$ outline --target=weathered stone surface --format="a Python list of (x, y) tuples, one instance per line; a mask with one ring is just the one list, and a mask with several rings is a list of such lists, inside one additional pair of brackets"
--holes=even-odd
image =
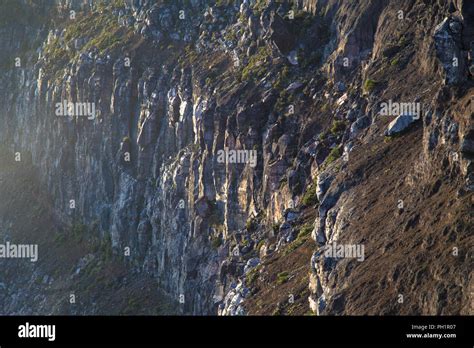
[[(472, 154), (472, 137), (466, 135), (471, 115), (459, 114), (467, 105), (467, 53), (472, 36), (472, 5), (467, 1), (455, 1), (446, 20), (427, 34), (415, 23), (406, 27), (406, 36), (398, 37), (400, 22), (393, 20), (394, 2), (370, 0), (347, 4), (342, 1), (303, 0), (294, 2), (260, 2), (258, 10), (252, 0), (215, 6), (201, 0), (169, 2), (135, 1), (115, 11), (111, 19), (131, 36), (137, 35), (130, 46), (119, 40), (114, 47), (85, 47), (96, 38), (75, 39), (55, 48), (64, 56), (69, 49), (77, 59), (63, 65), (37, 42), (66, 42), (65, 32), (45, 24), (35, 28), (26, 25), (0, 29), (0, 62), (13, 61), (22, 40), (34, 47), (22, 69), (2, 68), (0, 76), (1, 117), (0, 142), (30, 155), (43, 185), (54, 198), (51, 208), (60, 223), (68, 226), (78, 221), (95, 227), (97, 236), (110, 239), (115, 254), (131, 247), (130, 266), (133, 272), (149, 274), (172, 299), (186, 298), (182, 311), (188, 314), (210, 314), (237, 315), (246, 313), (245, 303), (250, 295), (246, 277), (258, 264), (263, 267), (268, 256), (280, 258), (295, 239), (303, 224), (313, 224), (314, 249), (349, 235), (356, 242), (367, 243), (386, 232), (378, 230), (381, 221), (393, 218), (390, 210), (371, 211), (381, 198), (389, 200), (394, 194), (409, 196), (413, 202), (426, 201), (427, 197), (413, 196), (419, 189), (418, 182), (431, 189), (434, 173), (445, 172), (451, 182), (440, 186), (449, 193), (461, 181), (465, 193), (473, 188), (472, 166), (465, 155)], [(382, 190), (378, 184), (397, 168), (383, 161), (393, 153), (372, 107), (380, 96), (418, 96), (433, 111), (410, 136), (407, 152), (418, 156), (386, 184), (399, 185)], [(336, 263), (320, 255), (311, 262), (310, 306), (317, 314), (352, 311), (350, 297), (342, 297), (340, 289), (357, 267), (343, 261)], [(98, 115), (94, 120), (55, 117), (54, 102), (64, 100), (95, 101)], [(439, 3), (428, 18), (418, 8), (429, 8), (426, 2), (401, 1), (400, 8), (412, 8), (422, 23), (440, 22), (450, 6)], [(257, 165), (218, 160), (219, 149), (256, 150)], [(391, 123), (386, 134), (391, 136), (410, 128), (415, 119), (403, 114)], [(407, 226), (406, 234), (417, 226), (417, 219), (399, 213), (386, 226)], [(374, 216), (380, 221), (370, 238), (359, 241), (365, 227), (357, 224)], [(318, 204), (298, 210), (307, 191), (318, 197)], [(379, 85), (372, 95), (363, 94), (364, 80), (374, 78)], [(421, 308), (419, 296), (412, 307), (424, 313), (435, 313), (436, 303)], [(300, 13), (295, 22), (284, 17), (292, 6), (311, 13)], [(380, 196), (370, 198), (366, 217), (358, 209), (376, 189)], [(389, 288), (382, 277), (376, 281), (378, 294)], [(17, 308), (24, 293), (13, 297), (10, 308)], [(429, 248), (432, 236), (423, 235), (422, 248)], [(84, 8), (69, 1), (60, 1), (64, 7)], [(71, 198), (77, 202), (75, 210), (68, 209)], [(461, 150), (463, 155), (455, 160), (451, 153)], [(40, 282), (49, 283), (51, 278), (41, 275)], [(462, 105), (454, 105), (460, 97), (465, 98)], [(453, 57), (459, 58), (459, 66), (453, 65)], [(445, 84), (440, 90), (440, 71)], [(76, 267), (82, 273), (83, 261)], [(406, 279), (420, 279), (414, 274)]]
[(412, 115), (400, 115), (388, 125), (388, 127), (385, 133), (388, 136), (392, 136), (401, 133), (409, 128), (412, 124), (418, 120), (418, 118)]
[(446, 84), (456, 85), (461, 83), (466, 80), (467, 76), (466, 71), (466, 64), (465, 59), (460, 47), (461, 43), (461, 38), (462, 24), (457, 19), (446, 17), (435, 29), (434, 38), (437, 54), (443, 66), (446, 75), (445, 80)]

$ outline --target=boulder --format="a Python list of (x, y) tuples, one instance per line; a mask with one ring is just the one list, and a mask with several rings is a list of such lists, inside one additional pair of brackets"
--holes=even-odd
[(404, 131), (409, 128), (411, 124), (418, 120), (418, 117), (413, 115), (403, 114), (402, 114), (390, 123), (385, 133), (386, 136), (392, 136), (396, 134), (398, 134)]
[(350, 131), (351, 136), (354, 136), (362, 130), (370, 126), (371, 122), (371, 119), (366, 115), (365, 115), (361, 117), (351, 124)]
[(244, 274), (246, 274), (252, 269), (256, 267), (260, 264), (260, 259), (256, 257), (248, 260), (244, 268)]
[(287, 56), (287, 58), (290, 64), (295, 65), (295, 66), (298, 65), (298, 59), (297, 52), (294, 50), (291, 50)]
[(314, 313), (316, 313), (318, 309), (317, 300), (314, 299), (312, 295), (311, 294), (308, 298), (310, 310)]
[(284, 213), (285, 219), (286, 222), (290, 222), (294, 221), (298, 218), (299, 214), (299, 212), (291, 209), (287, 209)]
[(286, 89), (286, 91), (293, 91), (298, 89), (302, 87), (303, 85), (304, 84), (298, 81), (295, 82), (292, 82)]

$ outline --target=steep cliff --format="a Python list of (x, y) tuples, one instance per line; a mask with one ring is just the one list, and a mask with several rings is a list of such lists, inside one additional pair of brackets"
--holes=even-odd
[[(57, 223), (66, 231), (82, 226), (88, 236), (108, 240), (115, 256), (123, 259), (129, 272), (155, 279), (157, 288), (179, 304), (179, 312), (193, 314), (399, 314), (471, 313), (469, 292), (472, 276), (473, 107), (474, 7), (466, 1), (301, 0), (297, 1), (58, 1), (54, 4), (26, 1), (2, 3), (2, 16), (0, 34), (1, 75), (0, 142), (12, 156), (30, 157), (42, 190), (47, 192)], [(359, 260), (346, 255), (330, 256), (324, 252), (334, 243), (364, 248)], [(383, 113), (383, 104), (414, 104), (414, 110)]]

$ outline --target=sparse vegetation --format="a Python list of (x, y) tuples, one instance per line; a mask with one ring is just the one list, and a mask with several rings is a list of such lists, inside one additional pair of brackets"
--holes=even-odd
[(267, 61), (271, 55), (271, 51), (269, 47), (265, 46), (260, 48), (259, 49), (256, 54), (250, 57), (249, 61), (246, 67), (242, 70), (241, 81), (247, 81), (251, 79), (257, 80), (263, 78), (266, 72), (268, 71), (267, 66)]
[(253, 9), (256, 13), (258, 15), (264, 10), (267, 4), (267, 1), (265, 0), (256, 0), (255, 5), (254, 3)]
[(296, 239), (284, 249), (283, 254), (285, 256), (289, 254), (298, 248), (305, 243), (308, 239), (313, 229), (313, 226), (309, 223), (306, 224), (302, 226), (301, 226), (300, 230)]
[(220, 7), (229, 5), (230, 0), (216, 0), (216, 7)]
[(368, 79), (364, 81), (364, 91), (368, 93), (370, 93), (376, 88), (377, 84), (376, 80)]
[(336, 146), (338, 147), (333, 148), (328, 156), (325, 161), (325, 165), (329, 165), (330, 164), (339, 158), (342, 154), (342, 150), (341, 146)]
[(272, 86), (274, 89), (282, 91), (280, 90), (283, 88), (288, 84), (289, 80), (290, 70), (288, 67), (289, 66), (284, 66), (282, 70), (279, 72), (277, 77)]
[(247, 274), (245, 279), (246, 281), (246, 285), (249, 286), (250, 286), (257, 280), (261, 267), (260, 265), (250, 270)]
[(276, 281), (278, 285), (280, 285), (286, 283), (289, 279), (289, 273), (285, 271), (285, 272), (278, 273), (277, 277), (277, 281)]
[(326, 132), (322, 132), (318, 135), (318, 139), (321, 141), (325, 141), (323, 140), (327, 139), (328, 134)]
[[(63, 37), (56, 37), (45, 47), (44, 51), (46, 60), (44, 69), (47, 74), (54, 75), (56, 79), (63, 73), (62, 68), (69, 62), (77, 58), (80, 52), (84, 52), (93, 48), (97, 49), (99, 55), (103, 55), (107, 52), (111, 54), (118, 49), (131, 43), (134, 37), (133, 29), (119, 26), (116, 16), (112, 14), (112, 9), (121, 6), (121, 0), (117, 0), (107, 4), (101, 3), (97, 5), (96, 11), (91, 14), (79, 16), (74, 22), (68, 23)], [(77, 50), (75, 48), (76, 43), (82, 40), (85, 44)]]
[(236, 30), (228, 30), (225, 35), (225, 39), (228, 41), (233, 41), (231, 42), (237, 41), (237, 35), (235, 31)]
[(299, 239), (307, 236), (312, 233), (313, 227), (310, 223), (309, 223), (304, 225), (303, 225), (300, 230), (298, 234), (297, 239)]
[(275, 111), (282, 113), (284, 112), (286, 107), (291, 104), (293, 103), (293, 95), (289, 93), (285, 90), (282, 90), (279, 95), (274, 107)]
[(316, 193), (316, 184), (314, 183), (312, 183), (308, 188), (304, 195), (303, 194), (302, 203), (305, 206), (312, 206), (318, 203), (318, 201)]
[(214, 249), (218, 249), (222, 244), (222, 239), (221, 235), (217, 235), (219, 236), (212, 236), (211, 239), (211, 245)]
[(344, 121), (338, 120), (334, 120), (331, 127), (330, 132), (334, 135), (345, 130), (346, 129), (346, 125)]

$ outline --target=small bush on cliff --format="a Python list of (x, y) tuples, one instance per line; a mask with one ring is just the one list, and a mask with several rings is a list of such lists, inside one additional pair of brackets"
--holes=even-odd
[(300, 230), (298, 234), (297, 239), (299, 239), (303, 238), (307, 236), (312, 232), (313, 228), (312, 224), (308, 223), (308, 224), (303, 225)]
[(297, 237), (292, 243), (288, 245), (286, 249), (284, 249), (283, 255), (285, 256), (291, 253), (295, 250), (297, 249), (307, 241), (313, 229), (313, 227), (309, 222), (301, 227)]
[(277, 278), (277, 284), (280, 285), (285, 283), (289, 280), (289, 276), (288, 272), (284, 271), (285, 272), (278, 273)]
[(216, 3), (216, 7), (228, 6), (230, 1), (228, 0), (217, 0)]
[(266, 64), (267, 60), (270, 56), (271, 52), (270, 48), (265, 46), (260, 48), (256, 54), (249, 58), (249, 62), (246, 67), (242, 70), (241, 81), (247, 81), (252, 78), (252, 79), (257, 80), (263, 78), (268, 69), (266, 68)]
[(86, 234), (87, 234), (88, 230), (86, 225), (78, 223), (77, 223), (73, 225), (71, 229), (72, 234), (75, 240), (79, 242), (82, 241)]
[(260, 272), (261, 266), (257, 266), (249, 271), (245, 277), (246, 283), (247, 286), (251, 286), (258, 278), (258, 276)]
[(366, 79), (364, 83), (364, 91), (368, 93), (370, 93), (376, 88), (377, 84), (377, 82), (371, 79)]
[(318, 203), (318, 201), (316, 193), (316, 187), (315, 183), (314, 183), (310, 185), (308, 189), (305, 193), (302, 199), (302, 204), (305, 206), (312, 206)]
[[(132, 28), (122, 27), (118, 24), (117, 18), (112, 12), (114, 8), (119, 7), (123, 4), (123, 0), (115, 0), (110, 3), (108, 2), (99, 3), (95, 11), (87, 14), (80, 14), (76, 20), (66, 23), (64, 37), (54, 39), (46, 46), (44, 51), (45, 61), (44, 69), (46, 74), (51, 76), (56, 80), (60, 78), (63, 74), (63, 68), (70, 62), (77, 58), (81, 52), (86, 52), (94, 47), (100, 55), (107, 53), (111, 54), (131, 44), (135, 37)], [(83, 46), (77, 46), (77, 44), (82, 41)]]
[(256, 1), (253, 7), (254, 12), (256, 12), (256, 15), (260, 15), (260, 13), (264, 10), (267, 5), (267, 4), (266, 0), (256, 0)]
[(222, 239), (220, 235), (216, 236), (212, 236), (211, 239), (211, 245), (214, 249), (218, 249), (222, 244)]
[(330, 153), (326, 159), (325, 164), (328, 165), (338, 159), (342, 154), (342, 150), (341, 146), (336, 146), (338, 147), (333, 148)]
[(288, 67), (289, 66), (284, 66), (282, 70), (279, 72), (277, 77), (272, 86), (275, 89), (281, 91), (284, 86), (288, 84), (289, 80), (290, 71)]
[(327, 139), (328, 135), (328, 133), (327, 132), (323, 132), (319, 134), (318, 139), (321, 141), (323, 141)]
[(259, 241), (256, 247), (256, 250), (259, 252), (262, 247), (265, 243), (265, 239), (263, 239)]
[(338, 120), (334, 120), (332, 124), (332, 126), (330, 130), (333, 135), (334, 135), (345, 130), (346, 129), (346, 125), (344, 121)]

